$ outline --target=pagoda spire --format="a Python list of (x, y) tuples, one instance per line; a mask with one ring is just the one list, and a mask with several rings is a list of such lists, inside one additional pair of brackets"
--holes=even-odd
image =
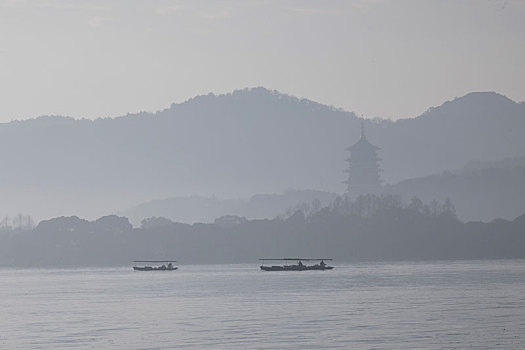
[(365, 138), (366, 140), (365, 132), (364, 119), (362, 115), (361, 118), (361, 138)]

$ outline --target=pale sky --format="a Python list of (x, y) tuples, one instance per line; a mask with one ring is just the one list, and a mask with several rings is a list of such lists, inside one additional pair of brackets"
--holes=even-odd
[(342, 108), (369, 117), (397, 118), (418, 116), (428, 108), (473, 91), (497, 91), (516, 101), (525, 101), (525, 1), (497, 0), (448, 1), (358, 0), (353, 1), (259, 0), (226, 1), (125, 0), (121, 1), (43, 0), (0, 0), (0, 121), (31, 118), (41, 115), (62, 115), (91, 118), (114, 116), (141, 111), (156, 111), (200, 94), (230, 92), (237, 89), (260, 86)]

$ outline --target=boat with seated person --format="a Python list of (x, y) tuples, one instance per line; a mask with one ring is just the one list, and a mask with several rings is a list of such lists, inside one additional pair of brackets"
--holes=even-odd
[[(174, 266), (173, 267), (173, 263), (177, 261), (173, 260), (149, 260), (139, 261), (137, 260), (132, 262), (134, 263), (133, 269), (136, 271), (173, 271), (178, 269), (178, 267)], [(156, 266), (151, 266), (153, 263), (158, 265)], [(158, 264), (163, 264), (159, 266)]]
[[(297, 271), (320, 270), (329, 270), (333, 269), (333, 266), (328, 266), (324, 261), (332, 261), (332, 259), (324, 258), (320, 259), (302, 258), (283, 258), (277, 259), (264, 258), (260, 259), (262, 262), (260, 269), (264, 271)], [(283, 265), (279, 265), (265, 266), (264, 263), (266, 261), (280, 261), (284, 262)], [(307, 265), (303, 264), (303, 261), (318, 261), (319, 263), (312, 265)], [(287, 264), (288, 261), (293, 261), (298, 262), (295, 264)]]

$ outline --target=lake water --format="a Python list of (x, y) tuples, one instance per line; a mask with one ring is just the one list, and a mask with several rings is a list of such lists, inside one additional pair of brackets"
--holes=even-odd
[(133, 272), (131, 267), (75, 269), (0, 269), (0, 348), (5, 349), (114, 349), (430, 349), (525, 349), (525, 260), (481, 261), (414, 263), (385, 263), (337, 265), (333, 271), (260, 272), (257, 265), (231, 265), (185, 266), (174, 272)]

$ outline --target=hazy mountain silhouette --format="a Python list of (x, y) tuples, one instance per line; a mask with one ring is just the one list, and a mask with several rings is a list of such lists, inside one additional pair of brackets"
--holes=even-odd
[(454, 202), (458, 217), (465, 221), (489, 221), (495, 218), (513, 219), (525, 211), (525, 156), (524, 157), (510, 158), (495, 162), (469, 162), (461, 171), (450, 172), (402, 181), (394, 185), (384, 187), (386, 191), (393, 194), (398, 194), (405, 198), (416, 196), (426, 201), (435, 199), (443, 201), (448, 197)]
[(305, 203), (309, 203), (317, 199), (321, 205), (327, 205), (334, 200), (337, 194), (328, 192), (309, 190), (289, 190), (281, 194), (257, 194), (246, 200), (242, 199), (223, 199), (215, 197), (192, 196), (186, 197), (173, 197), (165, 199), (149, 201), (125, 210), (119, 213), (129, 218), (136, 227), (143, 219), (156, 216), (164, 217), (177, 222), (190, 223), (210, 223), (222, 216), (233, 215), (256, 219), (273, 218), (280, 215), (284, 215), (288, 210), (293, 209)]
[[(275, 193), (287, 188), (305, 189), (309, 188), (338, 193), (344, 191), (346, 148), (358, 139), (361, 125), (355, 114), (261, 88), (254, 88), (217, 96), (212, 94), (200, 96), (155, 113), (140, 113), (112, 119), (82, 120), (60, 117), (42, 117), (30, 120), (0, 124), (0, 156), (4, 164), (0, 175), (1, 206), (8, 212), (26, 211), (38, 218), (65, 215), (99, 216), (156, 198), (197, 195), (208, 197), (214, 195), (225, 198), (247, 198), (256, 193)], [(366, 121), (367, 138), (380, 148), (384, 182), (390, 183), (458, 168), (471, 160), (489, 161), (525, 154), (525, 103), (516, 103), (496, 93), (472, 93), (429, 110), (418, 118), (395, 121)]]
[(515, 157), (525, 155), (525, 139), (519, 136), (525, 125), (525, 103), (516, 103), (501, 95), (490, 92), (472, 93), (445, 103), (439, 107), (431, 108), (418, 118), (400, 120), (387, 127), (378, 130), (376, 143), (383, 148), (381, 154), (383, 160), (382, 164), (387, 181), (391, 179), (398, 181), (410, 178), (440, 173), (445, 170), (458, 169), (471, 160), (493, 161), (509, 157)]
[[(448, 198), (454, 202), (459, 220), (465, 221), (490, 221), (496, 218), (511, 220), (525, 211), (525, 156), (504, 159), (499, 161), (472, 161), (459, 170), (453, 172), (449, 171), (433, 175), (405, 180), (393, 185), (388, 185), (383, 188), (384, 193), (396, 194), (408, 201), (414, 196), (428, 202), (433, 200), (444, 201)], [(118, 213), (127, 217), (137, 227), (144, 218), (161, 216), (177, 222), (188, 223), (202, 222), (209, 223), (222, 216), (227, 215), (241, 216), (251, 219), (273, 218), (310, 204), (317, 199), (320, 205), (325, 206), (337, 197), (336, 193), (308, 190), (292, 190), (279, 194), (257, 194), (248, 199), (223, 199), (215, 197), (202, 197), (198, 196), (178, 197), (148, 201)]]

